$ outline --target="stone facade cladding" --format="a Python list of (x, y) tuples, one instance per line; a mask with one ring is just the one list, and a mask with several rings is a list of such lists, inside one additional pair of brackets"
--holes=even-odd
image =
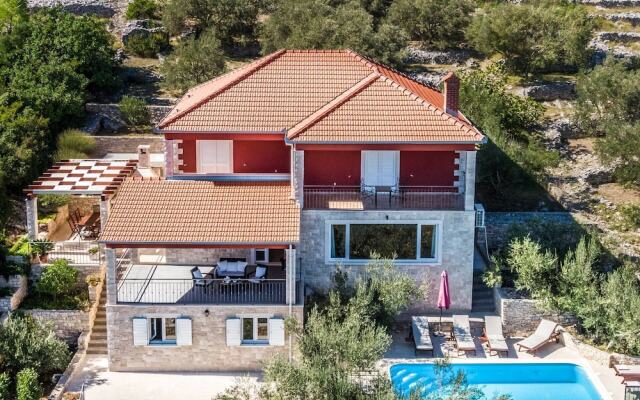
[(42, 322), (52, 324), (56, 336), (61, 339), (71, 344), (75, 343), (78, 337), (81, 333), (89, 328), (89, 313), (81, 310), (47, 310), (35, 309), (33, 310), (27, 310), (26, 313), (30, 314), (36, 319)]
[[(298, 253), (305, 286), (314, 290), (323, 291), (330, 287), (335, 264), (325, 262), (325, 233), (326, 221), (375, 220), (438, 221), (442, 222), (441, 247), (441, 262), (436, 264), (398, 264), (396, 269), (413, 277), (427, 292), (426, 298), (416, 303), (406, 314), (418, 312), (423, 313), (436, 311), (440, 275), (443, 270), (448, 271), (451, 296), (451, 311), (470, 311), (472, 302), (473, 260), (474, 244), (474, 211), (420, 211), (414, 210), (392, 211), (342, 211), (320, 210), (303, 210), (301, 220), (301, 239)], [(352, 265), (342, 264), (343, 268), (353, 277), (365, 271), (365, 265)]]
[(154, 263), (163, 263), (173, 265), (196, 265), (215, 266), (218, 262), (220, 258), (246, 258), (247, 262), (250, 262), (252, 254), (251, 249), (216, 248), (208, 249), (186, 248), (177, 248), (159, 249), (141, 248), (132, 250), (133, 263), (143, 262), (150, 260)]
[[(288, 318), (289, 314), (289, 306), (229, 305), (108, 305), (107, 309), (109, 364), (111, 371), (183, 372), (211, 372), (260, 371), (265, 362), (277, 355), (288, 357), (289, 351), (289, 337), (286, 335), (285, 346), (250, 345), (227, 347), (226, 342), (226, 322), (228, 318), (246, 315)], [(192, 321), (192, 346), (157, 346), (133, 346), (133, 325), (132, 321), (134, 317), (189, 317)], [(293, 315), (301, 323), (303, 316), (303, 306), (293, 306)], [(205, 316), (205, 310), (209, 310), (209, 316)]]

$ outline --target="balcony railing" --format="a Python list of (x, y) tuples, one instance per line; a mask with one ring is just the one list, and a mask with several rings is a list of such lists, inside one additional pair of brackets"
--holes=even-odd
[(326, 186), (304, 186), (304, 209), (366, 210), (371, 209), (412, 209), (435, 210), (464, 210), (464, 194), (459, 192), (457, 187), (449, 186), (414, 186), (380, 187), (341, 186), (330, 185)]
[(125, 279), (117, 284), (117, 303), (173, 304), (286, 304), (286, 279), (252, 280), (242, 279), (131, 279)]
[(99, 247), (97, 241), (66, 241), (62, 242), (56, 242), (54, 249), (47, 254), (48, 264), (58, 259), (65, 259), (69, 264), (76, 265), (99, 265), (100, 261)]

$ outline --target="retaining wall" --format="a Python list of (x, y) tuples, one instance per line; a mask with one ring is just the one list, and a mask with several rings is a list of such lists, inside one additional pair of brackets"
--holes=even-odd
[(88, 329), (89, 325), (89, 313), (81, 310), (50, 310), (34, 309), (32, 310), (24, 310), (27, 314), (31, 315), (36, 319), (42, 322), (51, 324), (57, 337), (65, 341), (70, 344), (74, 344), (82, 332)]
[(551, 223), (571, 225), (576, 223), (571, 213), (565, 212), (485, 212), (485, 224), (487, 232), (487, 236), (488, 244), (490, 249), (495, 249), (504, 245), (508, 237), (508, 231), (514, 225), (524, 224), (525, 225), (533, 221), (538, 221), (544, 223)]

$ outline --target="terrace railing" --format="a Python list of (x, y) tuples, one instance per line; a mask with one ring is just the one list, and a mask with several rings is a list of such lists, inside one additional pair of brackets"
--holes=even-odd
[(169, 304), (286, 304), (286, 279), (269, 279), (257, 281), (246, 279), (125, 279), (118, 283), (117, 302), (122, 303)]
[(434, 210), (464, 210), (464, 194), (459, 192), (458, 188), (453, 186), (414, 186), (402, 185), (381, 190), (373, 187), (325, 185), (327, 186), (307, 185), (304, 189), (304, 209), (335, 209), (356, 210), (379, 209), (411, 209)]
[(50, 263), (58, 259), (63, 259), (67, 260), (69, 264), (76, 265), (99, 265), (100, 261), (100, 255), (98, 243), (95, 241), (66, 241), (62, 242), (55, 242), (55, 248), (47, 254), (47, 262)]

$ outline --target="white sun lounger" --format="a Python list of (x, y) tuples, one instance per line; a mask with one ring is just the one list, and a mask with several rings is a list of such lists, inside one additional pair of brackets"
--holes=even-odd
[(428, 317), (424, 316), (412, 316), (412, 334), (415, 345), (415, 354), (417, 355), (419, 351), (430, 352), (433, 357), (434, 351), (433, 345), (431, 340), (429, 324)]
[(461, 351), (462, 352), (472, 351), (476, 352), (476, 348), (475, 343), (472, 336), (468, 316), (464, 315), (453, 315), (453, 334), (458, 352), (459, 355)]
[(501, 317), (497, 316), (485, 316), (484, 321), (485, 319), (484, 337), (487, 341), (489, 349), (489, 356), (493, 352), (499, 353), (504, 352), (508, 353), (509, 349), (503, 334)]
[(535, 332), (530, 336), (521, 341), (516, 344), (521, 352), (523, 348), (527, 351), (535, 355), (536, 351), (551, 341), (557, 341), (560, 333), (557, 329), (559, 324), (545, 319), (542, 319)]

